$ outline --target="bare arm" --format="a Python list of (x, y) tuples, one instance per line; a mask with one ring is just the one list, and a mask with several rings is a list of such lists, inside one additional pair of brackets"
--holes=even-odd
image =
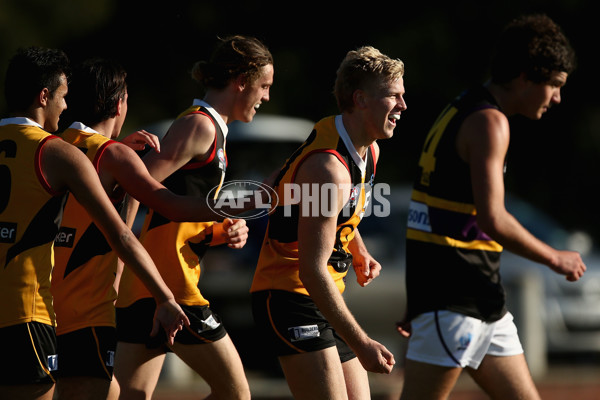
[[(138, 200), (175, 222), (194, 221), (223, 221), (223, 215), (234, 216), (257, 207), (256, 198), (252, 196), (237, 207), (236, 203), (219, 203), (217, 213), (215, 205), (218, 201), (202, 196), (198, 197), (180, 196), (171, 192), (160, 183), (191, 160), (202, 161), (208, 157), (215, 138), (215, 128), (212, 122), (208, 117), (201, 115), (189, 115), (175, 121), (171, 127), (167, 136), (162, 140), (160, 152), (152, 151), (146, 155), (140, 164), (137, 159), (132, 159), (134, 153), (124, 146), (109, 146), (115, 148), (114, 164), (111, 169), (118, 181), (133, 198)], [(129, 161), (128, 169), (124, 170), (122, 165)], [(137, 203), (132, 202), (133, 211)]]
[(153, 329), (153, 333), (157, 332), (159, 324), (162, 324), (171, 341), (183, 322), (189, 324), (187, 318), (181, 309), (175, 302), (171, 292), (162, 279), (149, 255), (122, 220), (107, 196), (91, 163), (77, 148), (59, 140), (52, 140), (47, 143), (42, 155), (42, 168), (49, 185), (56, 190), (69, 190), (86, 210), (107, 239), (111, 246), (122, 260), (131, 266), (134, 271), (144, 283), (156, 300), (158, 305)]
[(123, 144), (114, 144), (106, 149), (105, 153), (101, 160), (100, 171), (102, 182), (108, 180), (119, 184), (132, 198), (128, 203), (127, 215), (131, 216), (138, 208), (138, 202), (141, 202), (173, 221), (177, 222), (190, 221), (206, 221), (223, 219), (223, 217), (216, 213), (209, 207), (205, 197), (180, 196), (172, 192), (151, 176), (144, 163), (133, 150)]
[(189, 115), (176, 120), (170, 128), (168, 133), (162, 140), (160, 153), (152, 151), (147, 154), (143, 159), (149, 172), (154, 179), (160, 182), (164, 181), (169, 176), (191, 160), (201, 161), (208, 157), (208, 153), (215, 138), (215, 128), (208, 117), (200, 115)]
[[(327, 269), (328, 260), (334, 246), (337, 224), (337, 212), (334, 216), (310, 215), (300, 215), (298, 229), (299, 271), (300, 277), (313, 300), (325, 317), (356, 353), (361, 363), (366, 370), (382, 373), (390, 373), (395, 362), (391, 353), (381, 344), (371, 339), (358, 323), (350, 311)], [(315, 154), (307, 159), (300, 168), (297, 175), (296, 183), (301, 184), (306, 183), (322, 185), (327, 183), (346, 184), (337, 187), (346, 188), (339, 191), (337, 199), (330, 199), (329, 208), (340, 211), (349, 194), (348, 190), (350, 181), (347, 171), (335, 157), (327, 154)]]
[(565, 275), (567, 280), (576, 281), (582, 276), (586, 268), (579, 254), (572, 251), (557, 250), (536, 238), (519, 223), (515, 217), (505, 209), (505, 193), (503, 177), (504, 161), (508, 149), (510, 133), (507, 118), (498, 110), (484, 110), (474, 114), (465, 120), (459, 132), (457, 147), (460, 155), (470, 166), (473, 192), (477, 213), (477, 221), (480, 228), (508, 250), (532, 260), (546, 265), (559, 274)]
[(357, 228), (354, 233), (356, 234), (353, 239), (349, 244), (349, 249), (353, 256), (353, 265), (357, 278), (357, 282), (363, 287), (367, 285), (380, 274), (382, 268), (379, 262), (374, 259), (368, 251)]
[(146, 145), (151, 146), (155, 151), (160, 152), (160, 143), (159, 138), (155, 135), (144, 130), (139, 130), (123, 138), (123, 139), (119, 141), (135, 151), (140, 151), (145, 149)]

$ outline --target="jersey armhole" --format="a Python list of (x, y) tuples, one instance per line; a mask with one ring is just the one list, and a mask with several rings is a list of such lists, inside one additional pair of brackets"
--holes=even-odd
[(50, 195), (55, 196), (62, 194), (65, 191), (56, 191), (51, 187), (43, 173), (41, 163), (41, 159), (42, 153), (44, 149), (45, 144), (50, 140), (57, 139), (61, 139), (60, 137), (53, 135), (49, 135), (41, 140), (36, 150), (34, 161), (34, 166), (35, 172), (39, 181), (42, 186)]
[(215, 122), (212, 117), (208, 114), (202, 111), (198, 110), (199, 111), (194, 111), (187, 115), (196, 114), (200, 114), (205, 116), (209, 118), (213, 125), (215, 129), (214, 139), (210, 148), (208, 152), (208, 157), (202, 161), (189, 162), (181, 169), (192, 169), (201, 167), (208, 164), (213, 161), (216, 154), (217, 144), (217, 134), (218, 136), (217, 128)]
[(316, 149), (305, 154), (302, 158), (297, 164), (291, 177), (291, 183), (295, 182), (297, 172), (299, 168), (306, 159), (311, 155), (317, 153), (328, 153), (333, 155), (337, 157), (340, 162), (344, 165), (350, 175), (350, 169), (348, 165), (339, 152), (335, 150), (331, 149)]

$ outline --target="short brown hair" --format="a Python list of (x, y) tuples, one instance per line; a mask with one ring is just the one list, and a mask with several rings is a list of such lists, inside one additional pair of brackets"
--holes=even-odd
[(235, 35), (220, 40), (208, 61), (200, 61), (195, 64), (192, 71), (192, 77), (198, 82), (206, 88), (223, 89), (233, 79), (241, 75), (249, 82), (252, 82), (260, 76), (262, 67), (273, 63), (273, 58), (270, 52), (262, 42), (253, 37), (239, 35)]

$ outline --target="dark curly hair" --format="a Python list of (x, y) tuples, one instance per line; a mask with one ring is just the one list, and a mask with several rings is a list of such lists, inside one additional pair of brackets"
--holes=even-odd
[(542, 14), (535, 14), (519, 17), (508, 24), (497, 40), (491, 63), (491, 77), (493, 82), (499, 84), (506, 83), (523, 73), (531, 81), (538, 83), (546, 82), (551, 78), (551, 74), (556, 71), (570, 73), (574, 70), (576, 64), (575, 53), (568, 40), (559, 26), (547, 16)]
[(192, 77), (205, 88), (224, 89), (231, 80), (241, 75), (245, 78), (246, 82), (252, 82), (260, 76), (262, 67), (273, 64), (273, 58), (270, 52), (265, 45), (256, 38), (239, 35), (234, 35), (220, 40), (219, 44), (214, 50), (209, 61), (200, 61), (195, 64), (192, 71)]
[(117, 114), (119, 100), (123, 100), (127, 91), (127, 85), (126, 80), (127, 74), (123, 67), (115, 60), (96, 58), (86, 60), (73, 68), (72, 78), (69, 87), (69, 92), (67, 100), (69, 106), (66, 112), (65, 120), (72, 116), (76, 120), (91, 126), (113, 117)]
[(32, 104), (37, 95), (46, 87), (49, 91), (51, 97), (61, 84), (63, 77), (68, 78), (69, 74), (69, 60), (67, 56), (62, 50), (37, 47), (20, 48), (10, 61), (5, 77), (5, 96), (9, 113), (21, 112), (27, 110)]

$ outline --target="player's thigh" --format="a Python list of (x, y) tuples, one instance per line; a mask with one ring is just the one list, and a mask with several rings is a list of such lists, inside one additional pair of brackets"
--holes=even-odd
[(111, 382), (110, 380), (95, 377), (85, 376), (73, 376), (71, 377), (64, 377), (59, 379), (56, 385), (56, 391), (60, 400), (103, 400), (107, 399), (108, 394)]
[(305, 399), (309, 400), (320, 399), (347, 399), (346, 386), (345, 384), (344, 373), (336, 347), (335, 346), (321, 350), (283, 356), (278, 357), (290, 389), (295, 399), (300, 400)]
[(515, 398), (527, 400), (536, 400), (541, 399), (539, 395), (529, 371), (525, 358), (523, 354), (509, 356), (493, 356), (489, 355), (485, 356), (481, 364), (477, 370), (467, 368), (467, 370), (480, 387), (493, 399), (504, 399)]
[(55, 388), (54, 383), (42, 383), (38, 384), (12, 385), (0, 385), (0, 399), (23, 400), (52, 400)]
[(408, 359), (405, 364), (404, 373), (404, 382), (401, 396), (401, 400), (418, 400), (427, 399), (431, 400), (440, 399), (447, 399), (462, 371), (461, 367), (447, 367), (424, 363)]
[(229, 335), (226, 335), (215, 342), (198, 344), (183, 344), (176, 342), (171, 348), (174, 353), (191, 368), (203, 378), (211, 388), (212, 393), (218, 398), (239, 399), (250, 399), (250, 390), (241, 359)]
[(154, 392), (164, 362), (166, 353), (162, 348), (149, 349), (145, 344), (122, 342), (118, 342), (115, 358), (114, 373), (113, 379), (117, 380), (122, 398), (131, 399), (144, 398), (140, 395)]
[(370, 392), (369, 381), (367, 372), (356, 357), (348, 361), (342, 363), (342, 366), (349, 400), (367, 400), (371, 399)]

